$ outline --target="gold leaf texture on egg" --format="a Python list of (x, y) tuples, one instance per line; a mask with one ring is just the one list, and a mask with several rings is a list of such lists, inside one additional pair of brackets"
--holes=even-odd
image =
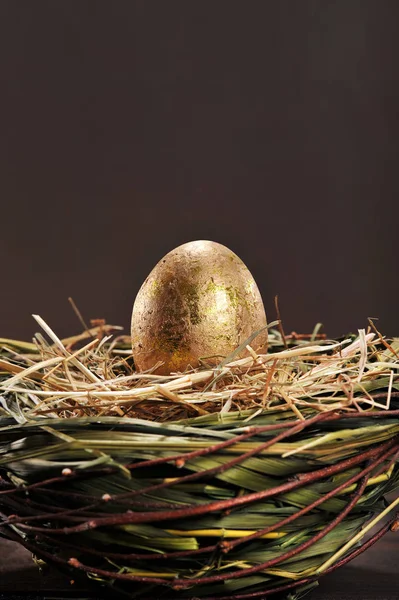
[[(266, 326), (266, 316), (259, 290), (249, 270), (238, 256), (226, 247), (218, 243), (201, 240), (184, 244), (171, 251), (156, 265), (141, 287), (134, 304), (132, 316), (132, 348), (136, 368), (141, 371), (150, 369), (161, 360), (164, 364), (155, 371), (161, 375), (184, 370), (190, 366), (195, 368), (199, 366), (199, 358), (219, 355), (209, 362), (217, 363), (230, 353), (253, 333)], [(256, 337), (252, 344), (255, 350), (262, 351), (267, 343), (267, 330)]]

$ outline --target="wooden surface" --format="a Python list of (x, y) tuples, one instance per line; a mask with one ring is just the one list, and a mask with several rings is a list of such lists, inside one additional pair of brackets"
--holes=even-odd
[[(373, 547), (346, 566), (330, 574), (320, 581), (319, 587), (308, 596), (309, 600), (399, 600), (399, 581), (398, 577), (399, 563), (399, 532), (388, 534)], [(11, 598), (16, 595), (38, 599), (44, 598), (81, 597), (96, 599), (101, 597), (100, 592), (96, 587), (84, 590), (75, 584), (71, 585), (67, 578), (50, 569), (42, 575), (32, 561), (29, 553), (18, 545), (14, 543), (0, 539), (0, 600)]]

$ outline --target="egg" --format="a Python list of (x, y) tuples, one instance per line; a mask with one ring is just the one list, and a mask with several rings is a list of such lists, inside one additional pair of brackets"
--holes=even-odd
[[(138, 292), (133, 308), (131, 328), (133, 356), (137, 370), (142, 371), (153, 368), (159, 362), (164, 363), (154, 371), (160, 374), (185, 371), (188, 367), (198, 368), (201, 357), (215, 365), (220, 362), (255, 332), (267, 326), (266, 317), (261, 295), (253, 277), (243, 261), (233, 252), (223, 245), (212, 241), (200, 240), (186, 243), (169, 252), (153, 269)], [(254, 349), (260, 351), (264, 350), (267, 340), (266, 328), (250, 343)]]

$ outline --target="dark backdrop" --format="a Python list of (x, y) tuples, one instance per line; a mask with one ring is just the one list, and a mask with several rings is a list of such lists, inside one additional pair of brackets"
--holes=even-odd
[(278, 292), (286, 330), (308, 331), (320, 319), (332, 337), (365, 325), (368, 316), (380, 317), (379, 327), (386, 333), (399, 335), (398, 306), (398, 187), (399, 112), (398, 31), (398, 0), (284, 1), (159, 0), (155, 1), (0, 0), (0, 103), (1, 293), (0, 336), (28, 337), (37, 329), (30, 314), (37, 311), (62, 337), (81, 329), (66, 299), (72, 295), (85, 317), (104, 317), (109, 322), (129, 325), (132, 302), (141, 284), (156, 262), (171, 248), (190, 239), (212, 239), (230, 246), (247, 264), (259, 284), (270, 319), (274, 318), (273, 299)]

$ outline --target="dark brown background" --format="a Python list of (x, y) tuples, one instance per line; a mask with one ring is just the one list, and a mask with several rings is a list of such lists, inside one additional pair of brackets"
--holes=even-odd
[(278, 292), (286, 329), (309, 330), (321, 319), (332, 336), (365, 326), (367, 316), (379, 316), (382, 331), (399, 336), (398, 307), (398, 171), (399, 125), (398, 0), (285, 1), (166, 1), (0, 0), (0, 107), (1, 291), (0, 336), (30, 337), (36, 328), (30, 314), (37, 311), (62, 337), (80, 328), (66, 300), (71, 294), (86, 317), (105, 317), (108, 321), (128, 325), (133, 299), (146, 275), (163, 254), (182, 242), (199, 238), (218, 240), (234, 249), (248, 265), (259, 284), (270, 318), (274, 318), (273, 297)]

